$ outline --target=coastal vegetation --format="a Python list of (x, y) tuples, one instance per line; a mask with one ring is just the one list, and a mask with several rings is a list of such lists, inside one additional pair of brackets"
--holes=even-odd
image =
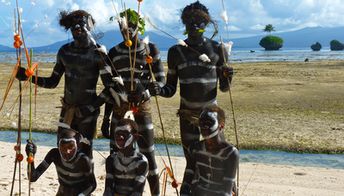
[(276, 31), (275, 30), (272, 24), (267, 24), (263, 30), (263, 31), (268, 33), (270, 35), (268, 35), (264, 37), (260, 40), (259, 45), (267, 50), (279, 50), (283, 45), (283, 39), (277, 36), (272, 36), (271, 33), (272, 31)]
[(330, 48), (332, 51), (336, 51), (343, 50), (344, 48), (343, 42), (342, 44), (340, 41), (336, 40), (332, 40), (330, 43)]
[[(269, 149), (301, 152), (344, 153), (344, 104), (343, 100), (344, 94), (344, 61), (311, 61), (307, 63), (301, 62), (285, 62), (237, 63), (231, 64), (235, 70), (235, 74), (232, 84), (232, 91), (235, 116), (241, 149)], [(37, 105), (33, 118), (33, 129), (41, 131), (55, 132), (59, 115), (60, 97), (63, 93), (63, 82), (62, 80), (54, 92), (49, 89), (38, 88)], [(159, 98), (163, 121), (169, 143), (180, 143), (179, 128), (179, 120), (176, 114), (179, 104), (179, 97), (178, 92), (173, 98)], [(6, 116), (18, 95), (18, 89), (15, 81), (10, 96), (1, 115), (0, 122), (0, 129), (5, 130), (13, 129), (13, 124), (17, 122), (17, 105), (10, 116)], [(228, 93), (219, 93), (218, 104), (225, 109), (227, 117), (225, 136), (235, 145), (235, 136), (233, 128), (233, 120)], [(1, 73), (3, 80), (0, 81), (0, 92), (2, 97), (13, 65), (0, 63)], [(155, 129), (156, 141), (163, 141), (154, 98), (151, 104)], [(28, 129), (28, 89), (23, 92), (23, 128)], [(45, 76), (50, 75), (53, 64), (49, 63), (40, 63), (40, 75)], [(102, 89), (102, 85), (99, 81), (98, 92)], [(98, 121), (99, 130), (102, 117), (101, 115)], [(97, 135), (101, 135), (100, 129)]]

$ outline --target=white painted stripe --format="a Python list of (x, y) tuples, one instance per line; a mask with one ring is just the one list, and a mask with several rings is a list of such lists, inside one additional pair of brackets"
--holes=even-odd
[(136, 175), (137, 174), (128, 175), (130, 174), (123, 174), (121, 175), (115, 175), (116, 178), (125, 179), (135, 179)]
[(144, 176), (138, 176), (134, 179), (137, 181), (143, 183), (146, 179), (146, 177)]
[(113, 179), (114, 177), (112, 174), (108, 173), (106, 175), (107, 180), (108, 179)]
[(149, 176), (158, 175), (159, 173), (158, 169), (153, 169), (155, 170), (149, 170), (148, 175)]
[(189, 78), (187, 79), (180, 79), (180, 84), (188, 84), (199, 83), (204, 84), (215, 83), (217, 82), (217, 78), (206, 79), (204, 78)]
[(215, 99), (203, 102), (195, 102), (189, 101), (182, 97), (181, 98), (181, 103), (185, 105), (189, 108), (200, 108), (204, 107), (204, 106), (209, 104), (213, 104), (217, 105), (216, 97)]
[(100, 69), (102, 70), (99, 70), (99, 73), (102, 75), (106, 74), (110, 74), (111, 73), (107, 71), (109, 70), (104, 69)]
[(190, 169), (185, 169), (185, 173), (190, 174), (194, 174), (194, 171)]
[(188, 62), (177, 65), (178, 70), (180, 70), (184, 69), (188, 67), (202, 67), (210, 69), (216, 69), (216, 66), (211, 64), (206, 63), (201, 61), (188, 61)]
[(157, 77), (165, 77), (165, 73), (163, 71), (161, 72), (154, 73), (154, 76)]
[(221, 183), (215, 182), (211, 180), (207, 180), (209, 179), (202, 177), (204, 176), (199, 176), (199, 178), (206, 182), (210, 184), (221, 185), (223, 184)]
[(235, 178), (231, 178), (225, 177), (222, 179), (225, 181), (235, 182)]
[(138, 126), (140, 131), (145, 130), (152, 130), (154, 127), (152, 123), (147, 124), (143, 125), (141, 124)]

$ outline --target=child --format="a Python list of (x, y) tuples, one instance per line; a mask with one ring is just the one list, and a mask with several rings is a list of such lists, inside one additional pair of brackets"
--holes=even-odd
[(129, 196), (138, 196), (142, 195), (148, 171), (148, 161), (146, 157), (141, 153), (136, 151), (134, 145), (137, 139), (138, 126), (135, 122), (129, 119), (122, 119), (118, 121), (113, 138), (111, 138), (114, 142), (118, 150), (110, 155), (106, 160), (106, 178), (104, 196), (122, 195)]
[(224, 111), (214, 104), (203, 108), (199, 118), (199, 124), (203, 140), (192, 144), (189, 149), (191, 156), (191, 165), (188, 169), (189, 173), (193, 174), (191, 189), (191, 195), (204, 196), (231, 196), (233, 188), (235, 185), (235, 179), (236, 171), (239, 159), (239, 153), (237, 149), (226, 141), (223, 136), (223, 131), (225, 120), (225, 116)]
[[(60, 186), (56, 195), (59, 196), (86, 196), (91, 194), (95, 190), (96, 186), (96, 180), (93, 171), (93, 165), (91, 159), (86, 155), (80, 151), (80, 141), (82, 138), (81, 134), (78, 133), (72, 129), (63, 128), (60, 133), (60, 138), (58, 144), (58, 148), (51, 149), (36, 169), (33, 161), (31, 164), (31, 171), (32, 172), (28, 171), (28, 175), (31, 182), (35, 182), (47, 169), (51, 163), (55, 164), (56, 169)], [(26, 155), (35, 155), (37, 148), (35, 144), (29, 141), (26, 147)]]

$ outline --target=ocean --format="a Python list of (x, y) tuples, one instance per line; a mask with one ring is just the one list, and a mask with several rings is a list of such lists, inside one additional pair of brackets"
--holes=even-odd
[[(249, 49), (233, 49), (230, 58), (230, 62), (240, 63), (241, 62), (254, 62), (277, 61), (304, 61), (306, 58), (310, 61), (325, 60), (344, 60), (344, 51), (332, 51), (328, 48), (323, 48), (321, 51), (315, 52), (308, 48), (298, 48), (300, 49), (290, 48), (283, 49), (276, 51), (266, 51), (261, 48), (257, 48), (253, 49), (251, 48)], [(55, 62), (56, 57), (56, 53), (35, 53), (33, 61), (36, 62)], [(12, 63), (16, 63), (16, 56), (14, 52), (0, 52), (0, 62)], [(162, 61), (166, 61), (167, 57), (167, 51), (161, 51), (161, 57)]]

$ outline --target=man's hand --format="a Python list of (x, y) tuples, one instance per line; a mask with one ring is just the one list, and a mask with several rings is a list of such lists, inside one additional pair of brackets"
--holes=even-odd
[(22, 67), (19, 67), (18, 71), (16, 75), (16, 78), (21, 81), (24, 81), (28, 79), (28, 78), (25, 73), (26, 71), (26, 69)]
[(161, 91), (161, 88), (159, 84), (157, 83), (159, 82), (152, 82), (148, 84), (148, 88), (149, 92), (151, 95), (152, 96), (160, 95)]
[(37, 151), (37, 147), (32, 141), (28, 140), (27, 139), (27, 144), (25, 148), (25, 151), (28, 157), (31, 153), (33, 156), (35, 155)]
[(227, 78), (231, 79), (233, 77), (234, 71), (232, 67), (223, 66), (222, 69), (222, 73), (225, 78)]

